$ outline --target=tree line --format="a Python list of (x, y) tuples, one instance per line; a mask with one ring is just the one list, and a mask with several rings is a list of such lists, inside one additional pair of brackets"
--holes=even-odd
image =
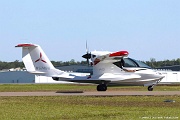
[(180, 58), (170, 60), (156, 61), (155, 58), (151, 58), (150, 61), (142, 61), (145, 63), (149, 66), (153, 68), (157, 68), (165, 66), (179, 65), (180, 65)]
[[(21, 61), (16, 60), (13, 62), (8, 62), (0, 61), (0, 70), (8, 69), (15, 68), (24, 68), (25, 67), (23, 62)], [(76, 65), (85, 65), (88, 63), (85, 61), (80, 61), (82, 62), (76, 61), (73, 59), (72, 60), (64, 62), (62, 61), (51, 61), (54, 66), (57, 67), (61, 66)]]
[[(180, 65), (180, 58), (176, 59), (168, 60), (158, 61), (157, 62), (155, 58), (151, 58), (150, 61), (141, 61), (153, 68), (157, 68), (165, 66)], [(24, 68), (24, 65), (22, 61), (15, 60), (14, 62), (8, 62), (0, 61), (0, 70), (6, 69), (17, 68)], [(73, 58), (72, 60), (64, 62), (62, 61), (51, 61), (54, 66), (56, 67), (61, 66), (76, 65), (87, 65), (87, 62), (85, 61), (75, 61)]]

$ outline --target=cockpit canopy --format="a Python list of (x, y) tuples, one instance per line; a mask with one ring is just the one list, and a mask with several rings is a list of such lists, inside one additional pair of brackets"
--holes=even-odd
[(121, 61), (115, 62), (113, 64), (121, 68), (123, 67), (121, 66), (126, 67), (136, 67), (147, 68), (151, 69), (151, 67), (140, 61), (132, 59), (133, 58), (123, 58)]

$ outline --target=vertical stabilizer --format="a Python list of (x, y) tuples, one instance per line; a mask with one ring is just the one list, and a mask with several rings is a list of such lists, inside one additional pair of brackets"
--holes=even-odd
[(15, 47), (22, 47), (22, 59), (24, 63), (27, 70), (30, 71), (46, 71), (50, 69), (54, 69), (54, 67), (44, 52), (39, 45), (31, 44), (20, 44)]
[(44, 52), (39, 45), (31, 44), (19, 44), (15, 47), (22, 47), (22, 59), (25, 66), (28, 72), (30, 72), (38, 75), (53, 76), (58, 76), (64, 74), (64, 72), (60, 70), (54, 68), (54, 67)]

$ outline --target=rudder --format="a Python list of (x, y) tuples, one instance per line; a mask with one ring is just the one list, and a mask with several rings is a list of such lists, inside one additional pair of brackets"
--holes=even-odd
[(22, 59), (25, 66), (28, 72), (29, 70), (29, 72), (38, 71), (45, 72), (51, 69), (54, 69), (54, 67), (44, 52), (39, 45), (31, 44), (19, 44), (16, 46), (14, 47), (22, 47)]

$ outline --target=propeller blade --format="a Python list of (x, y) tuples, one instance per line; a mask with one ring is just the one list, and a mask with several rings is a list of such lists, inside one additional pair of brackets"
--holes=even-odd
[(88, 49), (87, 43), (87, 39), (86, 42), (86, 52), (88, 55), (89, 50)]
[(89, 53), (89, 50), (87, 44), (87, 40), (86, 43), (86, 54), (85, 54), (81, 56), (87, 60), (88, 67), (89, 65), (89, 59), (91, 59), (91, 53)]

